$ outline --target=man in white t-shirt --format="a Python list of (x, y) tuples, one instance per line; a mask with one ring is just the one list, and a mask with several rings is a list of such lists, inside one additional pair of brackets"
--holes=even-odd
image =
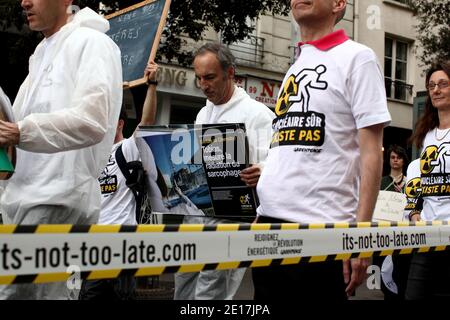
[[(235, 123), (244, 123), (249, 144), (249, 158), (252, 166), (241, 172), (241, 179), (250, 187), (255, 187), (261, 172), (261, 164), (266, 158), (270, 141), (270, 126), (274, 116), (273, 112), (265, 105), (254, 100), (241, 88), (237, 87), (234, 82), (235, 70), (234, 58), (229, 49), (218, 43), (207, 43), (196, 52), (194, 60), (194, 67), (197, 80), (201, 89), (207, 98), (206, 106), (201, 109), (196, 118), (196, 124)], [(194, 300), (229, 300), (233, 298), (240, 284), (245, 272), (244, 268), (225, 270), (208, 270), (195, 273), (178, 273), (175, 277), (175, 299)], [(211, 224), (224, 223), (224, 220), (196, 217), (185, 217), (185, 223), (200, 223)]]
[[(122, 171), (124, 168), (120, 168), (116, 157), (118, 148), (121, 147), (124, 160), (128, 163), (134, 161), (140, 161), (140, 156), (134, 136), (125, 139), (123, 133), (123, 129), (126, 123), (127, 117), (125, 109), (122, 109), (118, 121), (114, 143), (108, 163), (102, 172), (99, 178), (102, 196), (101, 203), (101, 209), (98, 224), (103, 225), (137, 225), (136, 209), (139, 205), (133, 192), (127, 185), (127, 180)], [(122, 275), (115, 279), (108, 279), (83, 281), (79, 297), (80, 300), (108, 299), (111, 300), (127, 300), (134, 299), (135, 295), (136, 282), (134, 277), (130, 275)], [(158, 66), (154, 62), (150, 62), (145, 71), (145, 76), (149, 78), (149, 85), (143, 107), (141, 120), (139, 124), (142, 126), (154, 124), (156, 113), (156, 75)]]
[[(292, 13), (300, 28), (302, 39), (297, 48), (297, 59), (286, 74), (278, 97), (275, 120), (272, 127), (274, 132), (268, 157), (257, 187), (260, 203), (258, 210), (258, 222), (284, 222), (309, 223), (371, 221), (380, 183), (382, 163), (382, 129), (391, 120), (387, 107), (383, 78), (376, 56), (372, 50), (349, 39), (343, 30), (333, 32), (334, 26), (345, 14), (346, 0), (291, 0)], [(343, 262), (339, 261), (253, 269), (256, 299), (286, 298), (311, 299), (346, 299), (364, 279), (369, 262), (365, 259), (351, 259)]]

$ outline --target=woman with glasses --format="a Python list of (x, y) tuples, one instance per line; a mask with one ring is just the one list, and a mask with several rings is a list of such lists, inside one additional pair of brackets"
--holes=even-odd
[[(423, 200), (423, 208), (421, 212), (414, 210), (409, 214), (410, 221), (419, 221), (450, 220), (450, 89), (449, 85), (450, 69), (450, 59), (434, 64), (428, 71), (426, 77), (426, 86), (428, 94), (424, 113), (418, 122), (412, 140), (418, 148), (421, 148), (420, 166), (421, 182), (421, 196)], [(418, 254), (414, 255), (411, 263), (406, 292), (406, 299), (429, 299), (433, 298), (450, 299), (450, 251), (443, 251)]]

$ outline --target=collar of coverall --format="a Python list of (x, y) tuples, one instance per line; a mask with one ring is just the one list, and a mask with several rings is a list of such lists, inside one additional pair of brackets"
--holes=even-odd
[(304, 42), (299, 42), (297, 47), (301, 47), (303, 45), (308, 44), (313, 46), (322, 51), (326, 51), (329, 50), (334, 47), (343, 43), (349, 39), (344, 30), (340, 29), (325, 36), (320, 39), (312, 41)]

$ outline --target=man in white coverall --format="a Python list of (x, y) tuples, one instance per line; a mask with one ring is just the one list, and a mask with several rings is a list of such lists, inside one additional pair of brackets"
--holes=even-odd
[[(249, 143), (249, 159), (252, 166), (242, 171), (241, 178), (248, 186), (255, 187), (259, 178), (261, 171), (260, 163), (266, 159), (270, 142), (272, 120), (276, 115), (265, 105), (252, 99), (245, 91), (234, 84), (235, 68), (235, 60), (229, 49), (222, 45), (215, 43), (208, 43), (203, 46), (195, 53), (194, 66), (196, 77), (201, 89), (207, 98), (206, 106), (201, 109), (196, 118), (196, 124), (235, 123), (244, 123)], [(232, 300), (239, 286), (245, 273), (244, 268), (225, 270), (208, 270), (195, 273), (179, 273), (175, 275), (175, 299), (202, 300), (216, 299), (221, 300)], [(201, 223), (212, 224), (223, 223), (223, 220), (198, 217), (185, 217), (185, 223)]]
[[(16, 123), (0, 122), (0, 146), (16, 145), (18, 149), (16, 168), (13, 176), (8, 182), (0, 200), (1, 209), (5, 224), (95, 224), (98, 220), (100, 208), (100, 187), (97, 179), (106, 164), (112, 146), (122, 101), (122, 76), (120, 50), (105, 33), (109, 28), (109, 22), (88, 8), (71, 15), (72, 0), (23, 0), (21, 4), (26, 12), (30, 28), (42, 32), (45, 38), (38, 46), (30, 59), (29, 74), (20, 89), (13, 107)], [(65, 281), (41, 285), (22, 284), (4, 287), (0, 290), (0, 298), (19, 299), (64, 299), (70, 297)]]

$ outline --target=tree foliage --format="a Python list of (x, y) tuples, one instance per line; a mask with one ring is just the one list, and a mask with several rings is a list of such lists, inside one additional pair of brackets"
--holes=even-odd
[[(264, 14), (270, 12), (274, 14), (283, 14), (287, 15), (289, 11), (289, 0), (175, 0), (171, 0), (171, 6), (167, 20), (166, 27), (163, 32), (162, 39), (158, 52), (159, 55), (165, 57), (169, 62), (175, 59), (181, 64), (186, 65), (190, 63), (192, 52), (185, 50), (186, 41), (180, 36), (183, 35), (195, 41), (201, 41), (205, 31), (209, 28), (221, 33), (221, 40), (225, 43), (231, 43), (236, 41), (245, 39), (249, 33), (253, 32), (253, 28), (246, 23), (248, 19), (255, 20), (260, 14)], [(101, 2), (113, 10), (121, 9), (140, 2), (140, 0), (128, 0), (119, 2), (115, 0), (106, 0)], [(88, 5), (92, 7), (96, 5), (94, 0), (79, 1), (81, 5)]]
[[(260, 14), (288, 14), (290, 0), (172, 0), (169, 13), (158, 52), (158, 58), (164, 57), (168, 61), (174, 61), (184, 65), (190, 65), (192, 53), (185, 48), (185, 37), (198, 41), (202, 40), (206, 30), (210, 28), (221, 34), (221, 39), (225, 44), (245, 39), (254, 29), (245, 22), (256, 19)], [(27, 72), (27, 62), (35, 47), (43, 37), (39, 34), (28, 30), (19, 0), (0, 0), (0, 41), (6, 44), (7, 49), (0, 54), (2, 70), (6, 70), (8, 75), (13, 71), (13, 78), (6, 82), (4, 78), (0, 79), (0, 83), (10, 95), (14, 95)], [(106, 14), (141, 2), (141, 0), (102, 0), (102, 3), (110, 10), (101, 13)], [(99, 12), (99, 0), (79, 0), (73, 2), (82, 8), (87, 6)]]
[(450, 59), (450, 0), (412, 0), (411, 5), (416, 12), (416, 15), (419, 22), (416, 28), (420, 45), (423, 49), (419, 56), (421, 63), (425, 66), (429, 66), (435, 59)]
[(20, 2), (15, 0), (0, 0), (0, 43), (2, 43), (2, 50), (0, 50), (0, 71), (1, 69), (0, 86), (13, 101), (20, 85), (25, 78), (28, 72), (28, 61), (36, 46), (42, 38), (42, 34), (35, 32), (30, 32), (25, 23), (25, 18), (22, 13), (23, 11), (20, 6)]

